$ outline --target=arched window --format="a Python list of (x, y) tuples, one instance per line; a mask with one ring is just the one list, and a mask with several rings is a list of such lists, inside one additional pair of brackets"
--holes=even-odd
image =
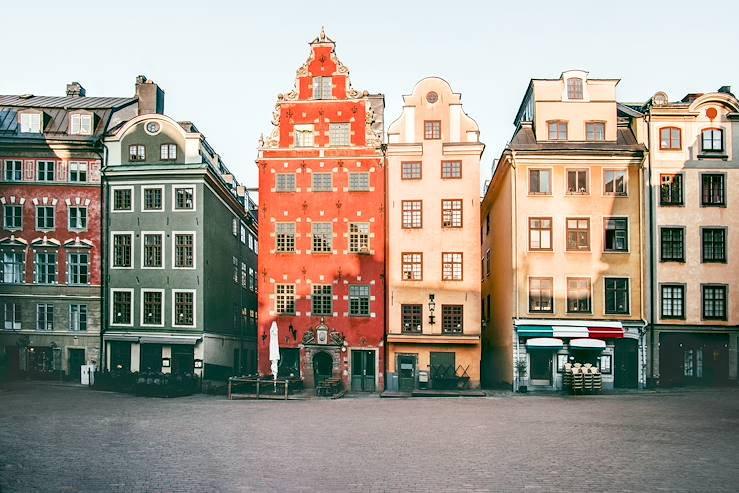
[(701, 133), (702, 137), (702, 151), (723, 151), (723, 130), (719, 128), (706, 128), (708, 129), (703, 129)]
[(662, 127), (659, 132), (660, 138), (660, 150), (681, 150), (681, 129), (674, 127)]
[(582, 79), (578, 78), (568, 78), (567, 81), (567, 95), (568, 99), (574, 99), (579, 100), (583, 99), (583, 83)]

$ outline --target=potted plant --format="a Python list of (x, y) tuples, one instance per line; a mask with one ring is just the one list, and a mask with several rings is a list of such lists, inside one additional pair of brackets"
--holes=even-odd
[(515, 368), (517, 373), (518, 383), (519, 383), (518, 388), (519, 392), (523, 393), (527, 393), (527, 385), (522, 384), (525, 380), (527, 373), (527, 363), (526, 358), (518, 358), (515, 363)]

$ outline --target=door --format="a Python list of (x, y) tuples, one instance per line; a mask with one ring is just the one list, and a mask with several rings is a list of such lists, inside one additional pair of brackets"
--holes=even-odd
[(352, 350), (352, 370), (351, 391), (375, 392), (375, 352), (368, 350)]
[(6, 371), (8, 376), (17, 376), (20, 370), (20, 349), (15, 345), (5, 345), (6, 363)]
[(322, 351), (314, 355), (313, 360), (314, 380), (316, 387), (324, 380), (333, 376), (333, 359), (330, 354)]
[(68, 374), (71, 380), (78, 382), (81, 382), (81, 366), (85, 364), (85, 349), (77, 349), (69, 348), (68, 351)]
[(455, 352), (430, 352), (430, 370), (432, 387), (435, 389), (449, 389), (456, 388), (457, 385), (455, 359)]
[(530, 372), (530, 385), (535, 386), (549, 386), (553, 383), (551, 382), (552, 374), (552, 353), (544, 350), (535, 350), (529, 353), (531, 371)]
[(416, 373), (416, 365), (417, 357), (414, 355), (397, 355), (398, 388), (400, 392), (411, 392), (415, 389)]
[(159, 373), (161, 372), (162, 358), (162, 344), (140, 344), (140, 365), (139, 367), (141, 372), (148, 371)]
[(186, 345), (171, 345), (171, 366), (173, 374), (192, 374), (194, 371), (194, 346)]
[(131, 363), (131, 342), (113, 341), (110, 344), (110, 371), (116, 371), (129, 372)]
[(638, 342), (633, 339), (619, 339), (614, 342), (614, 386), (617, 388), (637, 388), (638, 384)]

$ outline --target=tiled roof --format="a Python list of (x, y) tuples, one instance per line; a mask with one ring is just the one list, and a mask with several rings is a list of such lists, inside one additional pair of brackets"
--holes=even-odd
[(638, 143), (631, 129), (627, 127), (619, 127), (617, 130), (617, 141), (588, 142), (576, 141), (537, 141), (536, 137), (530, 125), (522, 125), (515, 134), (510, 144), (510, 148), (514, 150), (529, 150), (575, 152), (590, 151), (598, 152), (603, 151), (611, 152), (616, 151), (638, 152), (646, 150), (644, 146)]

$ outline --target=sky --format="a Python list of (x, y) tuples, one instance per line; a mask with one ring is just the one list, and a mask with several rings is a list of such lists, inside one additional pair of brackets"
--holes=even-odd
[(709, 92), (728, 84), (739, 94), (739, 36), (731, 20), (739, 17), (739, 1), (721, 0), (707, 3), (656, 0), (582, 1), (454, 2), (385, 0), (338, 2), (183, 0), (75, 1), (37, 0), (29, 3), (0, 0), (4, 45), (1, 58), (0, 94), (64, 95), (66, 83), (80, 81), (89, 96), (133, 96), (135, 77), (141, 73), (165, 90), (165, 113), (177, 120), (192, 120), (240, 181), (250, 187), (257, 186), (256, 146), (260, 133), (269, 134), (276, 95), (293, 89), (296, 69), (308, 58), (310, 42), (322, 28), (336, 43), (337, 55), (349, 69), (353, 88), (385, 94), (385, 128), (400, 115), (403, 94), (408, 94), (418, 80), (430, 75), (444, 77), (461, 96), (465, 111), (478, 122), (485, 148), (481, 167), (483, 180), (491, 176), (491, 166), (513, 134), (513, 119), (531, 78), (556, 78), (567, 69), (584, 69), (594, 78), (619, 78), (618, 99), (627, 102), (645, 101), (660, 89), (677, 101), (690, 92)]

